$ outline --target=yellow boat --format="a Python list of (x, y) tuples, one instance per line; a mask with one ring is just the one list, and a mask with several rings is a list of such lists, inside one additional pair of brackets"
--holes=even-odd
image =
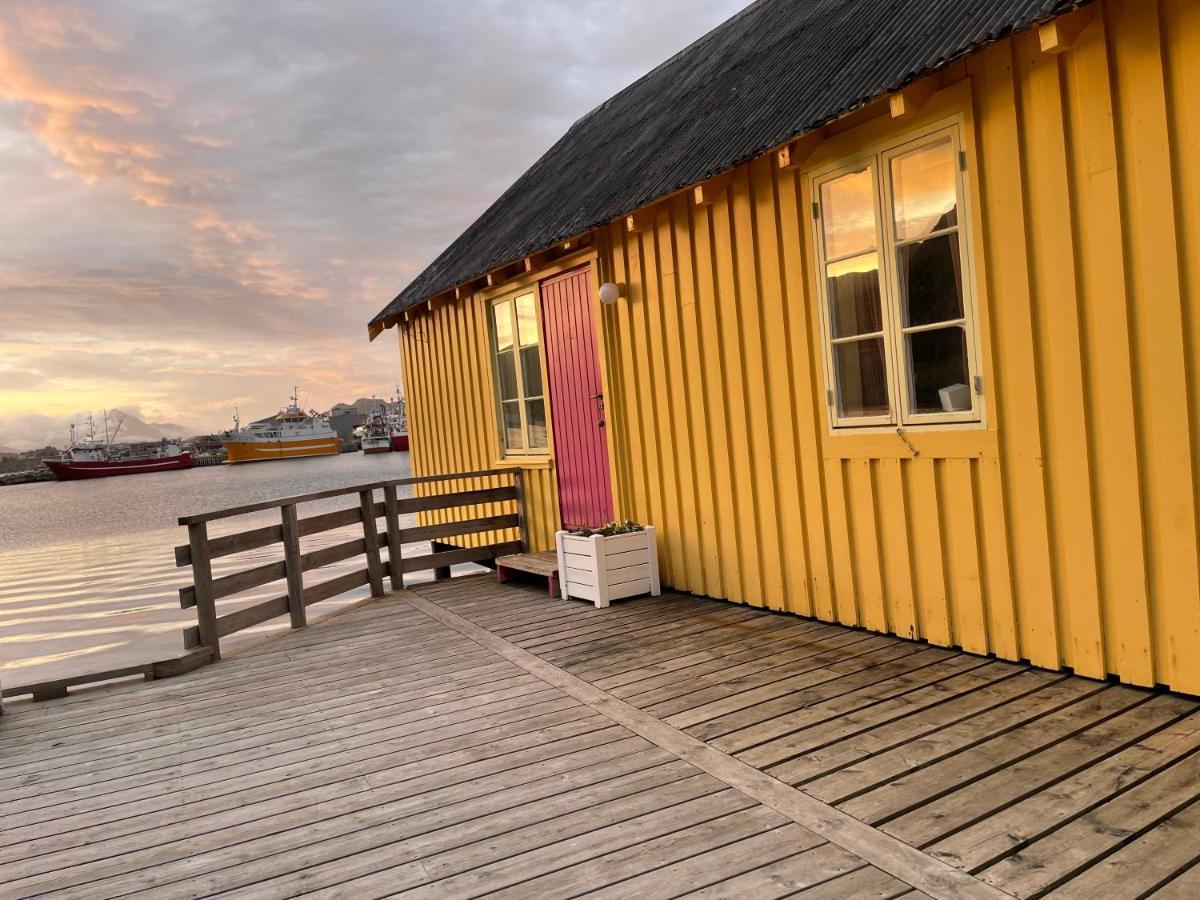
[(339, 440), (336, 433), (322, 416), (302, 410), (298, 402), (298, 393), (293, 393), (291, 404), (270, 420), (252, 424), (242, 429), (235, 415), (235, 430), (223, 435), (223, 444), (226, 450), (228, 463), (262, 461), (338, 454)]

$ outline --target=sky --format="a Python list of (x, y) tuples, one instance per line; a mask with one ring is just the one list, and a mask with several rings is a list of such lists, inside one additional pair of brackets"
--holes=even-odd
[(321, 409), (362, 396), (390, 396), (401, 373), (394, 330), (368, 344), (365, 324), (582, 114), (741, 8), (744, 0), (519, 0), (79, 0), (0, 0), (0, 445), (22, 449), (64, 442), (67, 422), (107, 406), (201, 432), (230, 427), (235, 406), (246, 421), (278, 410), (297, 383), (304, 406)]

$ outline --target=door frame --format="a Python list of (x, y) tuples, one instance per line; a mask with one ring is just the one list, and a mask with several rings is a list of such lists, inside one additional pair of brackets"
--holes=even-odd
[[(602, 305), (598, 300), (599, 288), (598, 265), (582, 263), (554, 273), (543, 273), (538, 282), (539, 318), (543, 371), (546, 375), (546, 353), (547, 339), (544, 323), (545, 295), (543, 287), (550, 280), (578, 274), (586, 267), (590, 276), (586, 279), (588, 292), (587, 301), (590, 306), (593, 345), (597, 363), (600, 389), (603, 401), (603, 413), (604, 449), (609, 489), (609, 513), (613, 520), (619, 519), (617, 502), (616, 473), (614, 462), (614, 444), (610, 424), (611, 396), (605, 356), (605, 336), (603, 328)], [(554, 384), (547, 377), (546, 391), (549, 428), (553, 432), (552, 412)], [(561, 485), (558, 485), (559, 521), (563, 528)], [(557, 473), (557, 459), (555, 465)]]
[(613, 402), (614, 386), (608, 358), (609, 337), (598, 296), (601, 282), (600, 250), (594, 245), (563, 257), (549, 264), (475, 293), (473, 302), (480, 305), (486, 335), (478, 348), (490, 395), (488, 404), (493, 452), (493, 467), (500, 468), (546, 469), (554, 471), (556, 527), (563, 525), (555, 465), (555, 448), (552, 410), (547, 402), (548, 453), (534, 456), (505, 456), (501, 442), (495, 401), (496, 393), (495, 373), (491, 358), (489, 309), (492, 301), (532, 287), (536, 289), (540, 356), (544, 383), (549, 386), (544, 343), (545, 329), (540, 282), (585, 265), (589, 267), (593, 324), (601, 382), (605, 400), (605, 441), (608, 460), (611, 501), (614, 516), (618, 521), (625, 517), (618, 477), (614, 431), (618, 424), (617, 408)]

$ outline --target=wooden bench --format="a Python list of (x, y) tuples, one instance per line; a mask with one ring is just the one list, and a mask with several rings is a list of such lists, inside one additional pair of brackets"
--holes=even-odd
[(548, 552), (516, 554), (499, 557), (495, 560), (497, 581), (503, 583), (512, 580), (516, 573), (525, 573), (547, 578), (549, 595), (556, 598), (559, 594), (559, 573), (557, 553), (553, 551)]

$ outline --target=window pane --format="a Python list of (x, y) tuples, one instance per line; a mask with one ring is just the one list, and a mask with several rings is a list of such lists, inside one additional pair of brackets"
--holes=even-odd
[(839, 338), (882, 331), (881, 297), (877, 254), (872, 252), (865, 255), (830, 264), (827, 268), (827, 289), (830, 307), (831, 326), (834, 337)]
[(883, 338), (879, 337), (834, 346), (834, 357), (838, 387), (838, 399), (842, 417), (857, 417), (887, 415), (889, 411)]
[(497, 360), (498, 381), (501, 400), (512, 400), (518, 398), (516, 369), (515, 364), (515, 351), (509, 350), (508, 352), (499, 354)]
[(528, 398), (538, 397), (543, 394), (539, 351), (536, 345), (532, 347), (524, 347), (520, 352), (522, 363), (524, 396)]
[(969, 387), (965, 333), (961, 326), (952, 327), (914, 333), (907, 336), (912, 373), (912, 410), (921, 413), (968, 411), (972, 409), (972, 396)]
[(956, 171), (953, 144), (948, 136), (935, 143), (894, 158), (891, 165), (894, 212), (897, 240), (904, 241), (916, 239), (941, 229), (957, 225)]
[(526, 411), (529, 434), (528, 447), (532, 449), (544, 449), (548, 446), (547, 439), (546, 417), (544, 400), (539, 399), (527, 401)]
[(906, 328), (963, 318), (963, 306), (959, 236), (956, 231), (939, 237), (900, 247), (898, 251), (898, 271), (904, 304), (904, 318)]
[(846, 174), (823, 184), (821, 188), (821, 211), (824, 234), (826, 259), (835, 259), (873, 249), (876, 245), (876, 222), (873, 169), (869, 165), (860, 171)]
[(510, 450), (524, 449), (519, 401), (501, 403), (502, 415), (502, 427), (506, 448)]
[(521, 347), (529, 347), (537, 344), (538, 340), (535, 299), (533, 294), (527, 294), (515, 298), (518, 329), (518, 339)]
[(493, 311), (495, 326), (496, 348), (499, 353), (511, 348), (513, 344), (513, 332), (511, 306), (511, 300), (494, 305)]

